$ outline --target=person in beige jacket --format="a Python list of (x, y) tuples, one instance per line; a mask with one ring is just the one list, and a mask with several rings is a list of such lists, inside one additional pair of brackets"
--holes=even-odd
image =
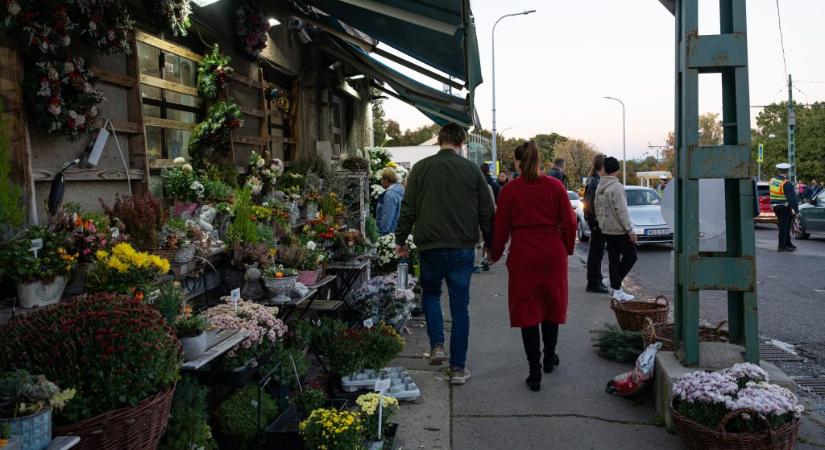
[(613, 157), (607, 157), (604, 162), (604, 167), (606, 175), (601, 178), (595, 196), (595, 210), (598, 223), (607, 245), (609, 264), (610, 286), (610, 296), (617, 301), (627, 301), (634, 300), (634, 296), (622, 291), (622, 282), (634, 265), (637, 259), (635, 244), (637, 238), (633, 230), (627, 208), (627, 204), (624, 187), (616, 176), (620, 169), (619, 161)]

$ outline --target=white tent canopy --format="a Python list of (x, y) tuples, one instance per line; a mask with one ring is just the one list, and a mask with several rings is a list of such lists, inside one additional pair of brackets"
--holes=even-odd
[(662, 177), (668, 180), (672, 178), (671, 172), (667, 171), (646, 171), (644, 172), (637, 172), (636, 176), (639, 180), (641, 186), (650, 187), (651, 181), (653, 180), (657, 181), (662, 179)]

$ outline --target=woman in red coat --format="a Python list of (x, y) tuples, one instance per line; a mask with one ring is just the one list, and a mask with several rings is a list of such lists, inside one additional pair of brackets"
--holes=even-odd
[(560, 181), (542, 174), (539, 153), (535, 143), (531, 141), (520, 146), (523, 153), (520, 162), (521, 176), (507, 184), (500, 193), (494, 225), (492, 260), (497, 261), (502, 257), (509, 238), (510, 243), (507, 265), (509, 276), (508, 298), (511, 327), (520, 327), (530, 370), (527, 385), (534, 391), (539, 391), (542, 371), (539, 327), (544, 340), (544, 373), (550, 373), (559, 362), (555, 351), (559, 325), (566, 322), (568, 299), (568, 256), (573, 254), (576, 230), (576, 219), (565, 188)]

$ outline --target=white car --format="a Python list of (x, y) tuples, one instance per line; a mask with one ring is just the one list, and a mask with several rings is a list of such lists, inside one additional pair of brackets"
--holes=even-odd
[[(638, 236), (637, 244), (658, 243), (673, 243), (673, 232), (664, 219), (661, 209), (661, 197), (654, 189), (638, 186), (625, 186), (625, 193), (627, 201), (628, 212), (634, 232)], [(585, 242), (589, 239), (590, 231), (583, 217), (583, 208), (579, 225), (579, 234), (580, 240)]]
[(576, 215), (577, 223), (577, 232), (579, 240), (586, 243), (589, 239), (590, 232), (588, 227), (584, 218), (584, 202), (576, 192), (567, 190), (567, 192), (572, 207)]

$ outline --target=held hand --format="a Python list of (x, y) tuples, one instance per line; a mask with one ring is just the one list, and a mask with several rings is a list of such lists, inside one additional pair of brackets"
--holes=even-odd
[(483, 257), (488, 259), (492, 263), (493, 263), (492, 258), (492, 250), (489, 248), (485, 247), (483, 250)]
[(636, 243), (638, 239), (637, 235), (633, 232), (630, 232), (628, 236), (630, 242), (632, 243)]
[(396, 254), (401, 258), (408, 258), (409, 254), (409, 249), (405, 246), (401, 246), (397, 245), (396, 248)]

